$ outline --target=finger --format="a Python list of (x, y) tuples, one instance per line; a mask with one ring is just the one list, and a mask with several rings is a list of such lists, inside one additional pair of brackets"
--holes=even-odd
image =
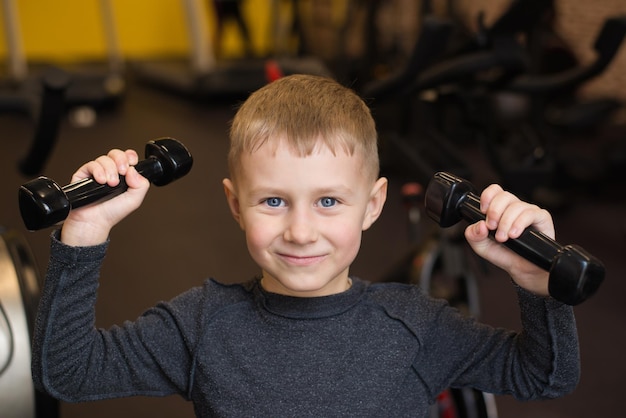
[(137, 152), (134, 150), (130, 149), (123, 151), (117, 149), (113, 149), (106, 155), (114, 160), (117, 167), (118, 173), (125, 176), (130, 166), (134, 166), (138, 163), (139, 159)]
[[(102, 156), (98, 157), (95, 161), (101, 166), (104, 171), (105, 175), (105, 182), (110, 186), (115, 186), (119, 183), (119, 179), (120, 173), (118, 167), (119, 165), (124, 164), (121, 160), (126, 158), (118, 156), (121, 151), (117, 150), (109, 152), (106, 156)], [(99, 180), (94, 177), (97, 181)]]
[(127, 172), (125, 177), (126, 183), (129, 188), (133, 189), (144, 188), (142, 187), (148, 188), (150, 184), (149, 180), (144, 177), (140, 174), (137, 171), (133, 166), (130, 166)]
[(97, 157), (96, 159), (85, 164), (78, 169), (72, 176), (72, 182), (78, 181), (82, 179), (91, 177), (97, 182), (101, 184), (107, 183), (112, 186), (119, 184), (119, 176), (125, 174), (131, 164), (136, 164), (138, 159), (137, 153), (131, 150), (125, 152), (114, 148), (105, 155)]
[(137, 164), (139, 161), (139, 157), (136, 151), (132, 149), (129, 149), (125, 151), (126, 157), (127, 155), (129, 165), (133, 166)]
[[(485, 212), (487, 225), (490, 230), (494, 230), (499, 229), (503, 214), (511, 205), (521, 201), (511, 193), (501, 190), (494, 194), (489, 202)], [(508, 225), (506, 227), (508, 230)]]
[(497, 254), (502, 251), (502, 246), (489, 238), (489, 229), (484, 221), (480, 221), (468, 226), (465, 231), (465, 237), (475, 253), (480, 256), (495, 263), (497, 259)]
[(117, 149), (112, 149), (106, 156), (114, 161), (118, 175), (125, 175), (127, 171), (130, 166), (136, 164), (136, 153), (132, 152), (124, 151)]
[(115, 162), (106, 156), (101, 156), (87, 163), (82, 166), (73, 174), (71, 182), (75, 182), (87, 178), (92, 178), (97, 182), (101, 184), (108, 183), (115, 186), (119, 181), (119, 177)]
[(471, 243), (478, 242), (482, 241), (488, 238), (489, 230), (486, 225), (485, 221), (481, 221), (470, 225), (466, 228), (465, 232), (465, 236), (467, 240)]
[(492, 184), (483, 190), (481, 194), (480, 201), (480, 209), (482, 213), (486, 213), (491, 203), (495, 196), (503, 191), (502, 187), (496, 184)]
[(79, 181), (86, 178), (93, 178), (99, 183), (105, 183), (107, 178), (105, 170), (95, 161), (90, 161), (82, 166), (72, 175), (71, 179), (71, 183)]
[(495, 233), (496, 241), (503, 242), (510, 238), (517, 238), (525, 228), (532, 224), (534, 218), (533, 213), (539, 209), (535, 206), (518, 200), (516, 201), (510, 201), (502, 213)]
[(550, 213), (546, 210), (531, 204), (527, 204), (525, 207), (512, 222), (507, 235), (511, 238), (518, 238), (526, 228), (530, 227), (543, 233), (554, 239), (554, 225)]

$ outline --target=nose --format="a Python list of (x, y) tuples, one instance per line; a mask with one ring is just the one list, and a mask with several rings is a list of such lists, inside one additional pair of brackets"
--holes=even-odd
[(290, 213), (287, 219), (287, 224), (283, 235), (284, 241), (300, 244), (306, 244), (317, 241), (318, 231), (316, 225), (315, 217), (311, 209), (303, 208), (293, 208)]

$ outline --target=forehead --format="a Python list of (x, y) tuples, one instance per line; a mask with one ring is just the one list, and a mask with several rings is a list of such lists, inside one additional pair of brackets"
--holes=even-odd
[(269, 159), (278, 160), (291, 160), (292, 162), (301, 164), (310, 161), (318, 161), (325, 160), (329, 163), (338, 163), (341, 159), (344, 163), (345, 160), (362, 161), (362, 153), (356, 150), (351, 151), (341, 144), (331, 147), (328, 143), (321, 140), (302, 145), (288, 141), (284, 139), (278, 139), (265, 142), (252, 149), (243, 152), (241, 156), (243, 165), (249, 164), (259, 160), (265, 160)]
[(363, 173), (363, 159), (361, 153), (351, 153), (341, 148), (334, 150), (320, 142), (309, 154), (304, 155), (292, 146), (288, 145), (285, 141), (277, 141), (273, 143), (267, 143), (254, 150), (242, 153), (239, 174), (240, 179), (248, 184), (272, 183), (293, 184), (329, 183), (352, 183), (365, 177)]
[(288, 151), (297, 156), (305, 157), (325, 150), (329, 150), (334, 154), (339, 151), (349, 154), (363, 151), (358, 148), (362, 148), (353, 137), (340, 130), (335, 130), (334, 132), (325, 134), (307, 135), (293, 133), (290, 135), (284, 132), (280, 133), (260, 135), (250, 137), (249, 140), (241, 144), (240, 150), (240, 154), (253, 154), (260, 150), (268, 151), (274, 154), (279, 151)]

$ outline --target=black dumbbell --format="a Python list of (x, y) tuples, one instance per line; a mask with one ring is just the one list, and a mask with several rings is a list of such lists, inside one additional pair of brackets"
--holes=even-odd
[[(43, 176), (22, 185), (19, 190), (19, 205), (22, 218), (28, 230), (37, 230), (52, 226), (66, 219), (71, 209), (78, 208), (102, 200), (111, 198), (125, 192), (128, 187), (122, 175), (120, 181), (114, 188), (106, 184), (99, 184), (90, 177), (62, 187), (52, 180)], [(163, 186), (185, 175), (190, 171), (193, 161), (191, 154), (183, 144), (172, 138), (161, 138), (147, 143), (145, 149), (145, 159), (138, 162), (135, 168), (139, 173), (157, 186)]]
[[(605, 268), (601, 261), (576, 245), (561, 245), (542, 233), (528, 227), (517, 239), (510, 239), (502, 244), (550, 273), (549, 284), (549, 293), (555, 299), (570, 305), (577, 305), (595, 293), (604, 279)], [(471, 223), (486, 219), (480, 209), (480, 199), (473, 185), (468, 181), (446, 172), (440, 172), (435, 174), (428, 186), (425, 196), (425, 204), (428, 215), (442, 227), (452, 226), (463, 219)]]

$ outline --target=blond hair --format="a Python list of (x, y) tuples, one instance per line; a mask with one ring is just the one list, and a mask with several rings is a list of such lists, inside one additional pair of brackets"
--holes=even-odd
[(325, 145), (334, 153), (340, 150), (350, 155), (361, 155), (364, 163), (364, 172), (374, 179), (378, 176), (379, 168), (376, 127), (368, 107), (355, 92), (328, 78), (309, 75), (291, 75), (273, 82), (251, 94), (238, 110), (232, 122), (230, 133), (230, 149), (228, 157), (228, 164), (231, 177), (235, 179), (243, 153), (251, 153), (270, 141), (274, 141), (274, 145), (278, 145), (278, 139), (284, 140), (295, 154), (303, 157), (310, 155), (321, 145)]

